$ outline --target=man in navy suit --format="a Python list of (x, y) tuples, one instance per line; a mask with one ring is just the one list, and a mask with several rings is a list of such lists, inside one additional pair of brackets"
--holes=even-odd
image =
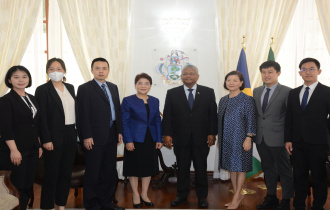
[(181, 78), (184, 85), (168, 90), (164, 107), (163, 130), (164, 140), (163, 138), (164, 145), (171, 149), (174, 144), (174, 151), (178, 165), (177, 198), (171, 202), (171, 206), (180, 206), (186, 202), (190, 187), (190, 173), (191, 161), (193, 161), (195, 172), (195, 184), (199, 207), (204, 208), (208, 207), (207, 195), (208, 193), (207, 166), (207, 158), (210, 146), (214, 145), (217, 132), (217, 106), (215, 100), (214, 90), (210, 88), (196, 84), (199, 77), (197, 66), (187, 65), (182, 70)]
[(86, 169), (84, 177), (84, 194), (83, 198), (84, 206), (87, 210), (121, 210), (125, 208), (115, 206), (112, 202), (115, 194), (117, 173), (116, 169), (117, 149), (117, 144), (122, 143), (122, 130), (121, 109), (117, 85), (106, 81), (110, 71), (108, 61), (103, 58), (97, 58), (92, 61), (91, 69), (94, 79), (78, 87), (77, 97), (79, 116), (79, 126), (80, 136), (86, 149), (85, 157), (86, 161)]
[(327, 198), (327, 178), (326, 161), (328, 157), (328, 145), (329, 133), (328, 116), (330, 113), (330, 88), (318, 82), (318, 77), (321, 73), (320, 62), (313, 58), (304, 58), (299, 65), (299, 73), (304, 81), (303, 85), (290, 91), (288, 98), (286, 117), (285, 136), (286, 148), (289, 154), (292, 155), (292, 163), (293, 167), (295, 195), (293, 204), (296, 210), (305, 210), (305, 203), (308, 192), (308, 176), (310, 170), (313, 182), (313, 205), (312, 210), (324, 210), (323, 206), (326, 202)]

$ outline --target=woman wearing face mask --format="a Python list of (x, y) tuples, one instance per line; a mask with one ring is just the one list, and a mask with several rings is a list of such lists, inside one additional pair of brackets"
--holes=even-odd
[(77, 147), (77, 134), (75, 123), (76, 125), (75, 93), (73, 85), (66, 83), (64, 75), (66, 72), (66, 68), (63, 60), (56, 58), (51, 58), (46, 65), (46, 72), (50, 79), (47, 83), (40, 86), (36, 89), (35, 96), (39, 104), (41, 113), (39, 131), (40, 129), (40, 138), (44, 152), (44, 174), (41, 195), (41, 209), (53, 209), (55, 204), (56, 209), (65, 209), (71, 182), (71, 175)]
[(26, 209), (30, 196), (37, 168), (38, 157), (42, 156), (42, 150), (38, 138), (38, 126), (40, 111), (37, 102), (33, 96), (25, 92), (25, 88), (30, 87), (32, 83), (31, 76), (28, 70), (22, 66), (13, 66), (8, 71), (5, 77), (5, 85), (12, 90), (0, 99), (0, 170), (11, 170), (11, 181), (15, 187), (19, 190), (20, 196), (20, 209)]

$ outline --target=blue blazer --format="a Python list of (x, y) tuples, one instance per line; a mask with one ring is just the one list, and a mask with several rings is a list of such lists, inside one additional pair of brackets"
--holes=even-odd
[(159, 108), (159, 100), (156, 98), (151, 96), (147, 99), (150, 110), (149, 121), (148, 123), (147, 117), (147, 113), (143, 99), (139, 99), (136, 95), (132, 95), (124, 98), (121, 105), (122, 109), (123, 138), (124, 143), (138, 142), (142, 143), (144, 141), (148, 125), (154, 142), (162, 142), (162, 130), (160, 113)]

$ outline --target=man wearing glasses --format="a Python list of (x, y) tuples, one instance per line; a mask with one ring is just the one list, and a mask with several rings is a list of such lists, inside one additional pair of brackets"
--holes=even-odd
[(312, 210), (322, 210), (327, 198), (327, 177), (326, 162), (328, 155), (328, 145), (329, 131), (328, 116), (330, 112), (330, 88), (318, 82), (318, 77), (321, 73), (320, 62), (313, 58), (304, 58), (299, 65), (299, 73), (304, 81), (303, 85), (290, 91), (288, 99), (286, 117), (285, 136), (286, 148), (289, 154), (292, 155), (292, 161), (294, 176), (294, 181), (295, 195), (293, 204), (296, 210), (300, 210), (305, 209), (305, 201), (309, 190), (308, 177), (310, 170), (313, 182), (313, 205)]

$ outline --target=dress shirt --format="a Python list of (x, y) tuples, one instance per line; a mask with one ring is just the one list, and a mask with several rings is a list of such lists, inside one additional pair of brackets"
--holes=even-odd
[(67, 89), (65, 85), (64, 84), (64, 89), (62, 93), (59, 89), (55, 88), (62, 102), (64, 112), (65, 120), (65, 125), (70, 125), (75, 124), (75, 102), (72, 96)]
[(299, 95), (300, 103), (301, 105), (302, 100), (306, 87), (307, 87), (311, 88), (309, 89), (309, 93), (306, 105), (306, 107), (308, 103), (310, 98), (313, 93), (313, 92), (315, 89), (318, 83), (318, 81), (309, 86), (307, 86), (304, 84), (301, 90)]
[(182, 85), (184, 86), (184, 90), (188, 101), (189, 91), (190, 93), (189, 89), (193, 89), (192, 93), (195, 100), (196, 91), (197, 87), (197, 84), (196, 84), (191, 88), (186, 87), (188, 86)]
[(263, 104), (264, 97), (267, 91), (267, 88), (271, 89), (270, 90), (268, 100), (269, 103), (269, 99), (270, 101), (272, 95), (274, 92), (274, 91), (278, 85), (280, 83), (277, 83), (271, 87), (267, 87), (265, 84), (264, 87), (261, 97), (261, 107)]
[[(33, 118), (34, 118), (37, 112), (37, 110), (35, 106), (31, 100), (30, 99), (28, 95), (26, 93), (26, 99), (22, 96), (21, 97), (22, 99), (25, 103), (31, 110)], [(28, 101), (26, 101), (27, 98)]]
[[(116, 119), (115, 108), (112, 97), (111, 93), (108, 86), (106, 82), (103, 84), (105, 84), (105, 88), (108, 94), (110, 101), (110, 105), (112, 116), (112, 121), (115, 121)], [(102, 90), (103, 91), (102, 87), (100, 86), (104, 83), (102, 83), (94, 79), (100, 87)]]

